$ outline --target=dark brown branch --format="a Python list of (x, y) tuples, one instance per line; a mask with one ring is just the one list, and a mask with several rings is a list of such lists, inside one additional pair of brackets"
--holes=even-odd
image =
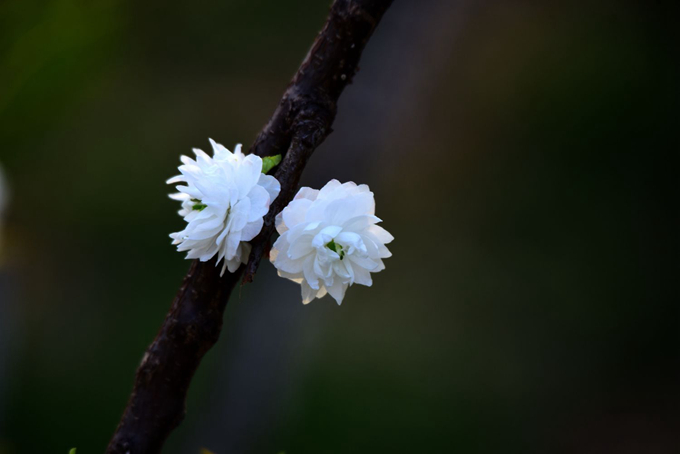
[(340, 94), (356, 73), (362, 50), (392, 0), (335, 0), (326, 23), (314, 42), (309, 52), (286, 90), (280, 103), (269, 122), (258, 136), (250, 151), (260, 156), (284, 155), (274, 174), (281, 184), (281, 193), (271, 206), (262, 231), (251, 243), (253, 247), (248, 264), (237, 272), (220, 278), (214, 260), (204, 263), (194, 261), (156, 337), (147, 350), (136, 374), (133, 390), (121, 420), (107, 449), (107, 454), (158, 454), (169, 434), (184, 418), (186, 397), (191, 380), (203, 356), (216, 342), (220, 333), (225, 306), (234, 287), (244, 274), (243, 282), (251, 282), (262, 257), (268, 250), (276, 216), (289, 202), (297, 191), (301, 174), (310, 156), (330, 133)]
[(269, 249), (269, 240), (274, 230), (274, 217), (290, 202), (298, 187), (299, 179), (309, 157), (330, 133), (337, 109), (337, 102), (346, 85), (350, 83), (358, 69), (358, 63), (364, 47), (391, 1), (347, 1), (336, 0), (332, 6), (329, 18), (285, 92), (272, 118), (257, 138), (250, 151), (263, 157), (279, 153), (285, 154), (285, 159), (274, 175), (281, 182), (282, 191), (265, 218), (263, 230), (253, 243), (253, 248), (244, 274), (243, 283), (251, 282), (262, 257)]

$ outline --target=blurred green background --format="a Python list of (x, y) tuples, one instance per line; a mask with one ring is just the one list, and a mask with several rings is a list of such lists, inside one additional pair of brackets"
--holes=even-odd
[[(333, 133), (311, 159), (302, 184), (319, 187), (332, 178), (370, 184), (376, 195), (378, 215), (396, 239), (385, 271), (375, 276), (373, 288), (352, 287), (340, 308), (328, 297), (303, 307), (297, 286), (276, 276), (270, 263), (264, 263), (254, 284), (240, 289), (228, 304), (221, 341), (205, 358), (191, 388), (186, 421), (169, 439), (164, 453), (198, 453), (201, 447), (224, 453), (677, 453), (680, 449), (680, 370), (677, 167), (669, 162), (678, 150), (677, 6), (670, 2), (396, 1), (366, 48), (358, 75), (342, 97)], [(5, 0), (0, 6), (0, 159), (11, 190), (0, 260), (0, 453), (64, 453), (76, 445), (79, 454), (103, 452), (125, 406), (137, 365), (161, 323), (189, 263), (171, 247), (168, 234), (183, 227), (165, 181), (192, 147), (209, 148), (208, 136), (228, 146), (250, 143), (269, 117), (327, 14), (329, 1), (287, 0), (171, 2), (118, 0)]]

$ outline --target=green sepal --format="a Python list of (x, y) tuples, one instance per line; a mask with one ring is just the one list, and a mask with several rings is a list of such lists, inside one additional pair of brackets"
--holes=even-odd
[(270, 170), (281, 162), (282, 158), (280, 154), (279, 155), (271, 156), (267, 156), (263, 158), (262, 159), (262, 172), (263, 174), (267, 174)]

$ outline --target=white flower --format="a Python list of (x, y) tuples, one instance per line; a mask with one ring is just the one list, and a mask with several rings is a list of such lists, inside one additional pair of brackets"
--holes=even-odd
[(210, 139), (214, 154), (212, 158), (199, 149), (194, 149), (196, 160), (181, 155), (182, 166), (178, 166), (181, 174), (168, 180), (168, 184), (183, 182), (187, 184), (175, 186), (180, 193), (170, 194), (171, 198), (182, 202), (182, 209), (178, 212), (188, 223), (183, 231), (170, 234), (179, 251), (188, 251), (187, 259), (198, 259), (205, 262), (217, 254), (217, 263), (224, 259), (222, 275), (226, 269), (233, 273), (241, 264), (247, 262), (251, 247), (247, 242), (253, 239), (262, 229), (264, 215), (268, 212), (270, 204), (279, 194), (281, 184), (272, 176), (262, 174), (262, 159), (255, 155), (243, 155), (240, 144), (236, 145), (234, 153)]
[(365, 184), (357, 186), (353, 181), (342, 184), (336, 180), (332, 180), (320, 190), (303, 187), (288, 206), (276, 217), (277, 230), (280, 234), (270, 253), (270, 259), (278, 271), (279, 275), (301, 284), (303, 304), (306, 304), (329, 293), (341, 305), (347, 287), (355, 283), (369, 286), (373, 285), (370, 273), (384, 270), (383, 259), (392, 255), (385, 245), (395, 238), (384, 229), (374, 224), (382, 221), (374, 215), (375, 209), (374, 195)]

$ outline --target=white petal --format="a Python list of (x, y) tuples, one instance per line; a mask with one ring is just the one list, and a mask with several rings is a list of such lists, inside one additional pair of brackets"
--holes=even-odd
[(226, 248), (225, 257), (227, 260), (231, 259), (235, 257), (240, 243), (240, 231), (235, 232), (230, 232), (226, 237)]
[[(379, 266), (378, 260), (380, 259), (375, 260), (368, 258), (351, 255), (346, 257), (359, 267), (365, 268), (370, 271), (376, 270)], [(355, 269), (356, 271), (356, 266)]]
[(204, 198), (202, 194), (197, 188), (188, 186), (181, 185), (177, 185), (176, 188), (179, 191), (187, 194), (194, 198), (200, 199)]
[(287, 237), (289, 242), (294, 243), (300, 238), (304, 236), (308, 236), (308, 239), (311, 243), (311, 239), (321, 227), (318, 223), (300, 223), (290, 229), (287, 233)]
[(341, 184), (338, 180), (334, 179), (332, 179), (325, 185), (321, 189), (318, 194), (317, 198), (326, 198), (330, 194), (337, 188), (341, 186)]
[(304, 222), (307, 211), (313, 202), (308, 199), (299, 199), (291, 201), (289, 205), (281, 212), (283, 221), (288, 228), (291, 228), (302, 222)]
[(213, 163), (212, 158), (203, 151), (202, 150), (197, 148), (193, 148), (192, 150), (196, 156), (197, 157), (196, 161), (201, 167), (206, 166), (213, 165)]
[(280, 270), (276, 271), (280, 277), (283, 277), (294, 281), (295, 282), (300, 283), (304, 280), (303, 277), (301, 273), (290, 273)]
[[(184, 155), (180, 155), (180, 161), (186, 166), (190, 168), (195, 166), (196, 168), (200, 169), (197, 164), (196, 161)], [(185, 166), (180, 166), (180, 171), (182, 167), (184, 167)]]
[(234, 176), (234, 180), (239, 192), (239, 197), (245, 197), (257, 183), (261, 175), (262, 161), (260, 157), (255, 155), (248, 155), (240, 164), (238, 170)]
[(305, 279), (310, 286), (311, 287), (318, 290), (319, 286), (318, 276), (316, 274), (314, 270), (314, 263), (315, 261), (313, 256), (305, 257), (303, 264), (303, 272)]
[(294, 200), (305, 199), (312, 200), (312, 201), (316, 200), (320, 191), (307, 187), (302, 187), (298, 192), (294, 198)]
[(276, 199), (280, 192), (281, 187), (279, 181), (273, 176), (260, 173), (258, 185), (262, 187), (269, 193), (270, 199), (270, 203)]
[(340, 277), (342, 282), (347, 282), (351, 280), (351, 276), (347, 269), (345, 265), (346, 261), (342, 260), (338, 260), (332, 263), (333, 270), (336, 275)]
[(395, 238), (381, 226), (373, 225), (366, 229), (380, 241), (384, 244), (390, 243)]
[(340, 305), (343, 299), (348, 285), (337, 281), (334, 284), (326, 288), (328, 292), (336, 301)]
[(282, 212), (280, 212), (276, 215), (275, 219), (275, 223), (276, 229), (279, 234), (282, 234), (289, 230), (287, 226), (283, 221)]
[(266, 215), (269, 209), (269, 193), (265, 189), (258, 185), (255, 185), (248, 194), (248, 198), (250, 201), (250, 210), (248, 218), (248, 222), (251, 222)]
[(303, 304), (307, 304), (311, 302), (316, 297), (318, 290), (311, 288), (307, 282), (303, 281), (301, 284), (301, 290), (302, 300)]
[(166, 181), (167, 184), (173, 184), (185, 181), (185, 177), (182, 175), (178, 175), (171, 178)]
[(247, 224), (241, 231), (241, 241), (245, 242), (250, 241), (258, 235), (262, 229), (263, 223), (263, 218), (261, 217), (254, 221)]
[(347, 254), (352, 254), (356, 251), (360, 251), (361, 255), (365, 255), (367, 251), (361, 236), (356, 233), (352, 232), (347, 232), (343, 231), (336, 236), (335, 241), (339, 244), (345, 249)]
[(242, 151), (242, 144), (239, 143), (235, 145), (234, 153), (233, 154), (240, 158), (244, 158), (245, 156)]
[(343, 230), (349, 231), (358, 232), (367, 228), (369, 226), (381, 222), (381, 219), (373, 215), (363, 214), (353, 217), (346, 221), (342, 224)]
[(392, 256), (392, 254), (386, 246), (373, 235), (370, 232), (364, 231), (362, 235), (370, 257), (377, 258), (387, 258)]
[(342, 228), (338, 226), (329, 226), (322, 229), (318, 234), (314, 236), (311, 245), (316, 248), (320, 248), (323, 247), (336, 237), (342, 230)]
[(325, 216), (332, 224), (340, 225), (357, 216), (364, 215), (374, 215), (375, 209), (375, 203), (373, 193), (369, 192), (355, 195), (347, 199), (337, 199), (330, 203), (326, 209)]
[(354, 275), (354, 281), (355, 283), (367, 286), (372, 286), (372, 282), (371, 273), (363, 267), (353, 267)]
[(299, 238), (291, 244), (287, 254), (291, 259), (295, 260), (310, 254), (314, 251), (312, 245), (311, 236), (305, 236)]
[(172, 193), (174, 194), (169, 194), (169, 198), (173, 199), (174, 200), (183, 201), (190, 200), (190, 196), (188, 194), (182, 193)]
[(230, 213), (228, 215), (232, 222), (231, 231), (239, 231), (244, 228), (248, 221), (248, 217), (251, 206), (250, 205), (250, 199), (244, 198), (239, 201), (236, 205), (232, 207)]
[(277, 250), (273, 255), (275, 260), (273, 263), (277, 269), (290, 273), (302, 273), (303, 265), (304, 258), (294, 260), (289, 257), (287, 249), (281, 246), (287, 246), (286, 242), (282, 241), (283, 237), (282, 235), (274, 244), (273, 248)]
[(210, 142), (213, 149), (213, 154), (216, 158), (225, 155), (230, 155), (232, 154), (227, 148), (220, 144), (214, 141), (213, 139), (209, 138), (209, 142)]

